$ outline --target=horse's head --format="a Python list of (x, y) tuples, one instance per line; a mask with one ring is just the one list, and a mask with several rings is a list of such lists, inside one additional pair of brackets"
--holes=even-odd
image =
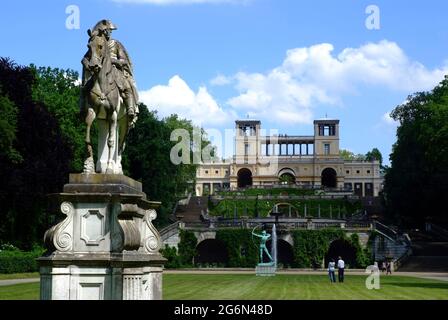
[(89, 29), (88, 33), (90, 37), (88, 45), (90, 56), (89, 68), (95, 73), (98, 73), (101, 68), (102, 68), (103, 64), (104, 57), (106, 56), (107, 43), (107, 39), (98, 31), (93, 31), (92, 33)]

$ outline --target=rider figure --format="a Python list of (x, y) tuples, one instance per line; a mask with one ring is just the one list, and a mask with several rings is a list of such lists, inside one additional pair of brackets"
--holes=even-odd
[(273, 259), (268, 250), (266, 246), (267, 239), (268, 240), (271, 236), (272, 235), (268, 234), (264, 229), (261, 234), (257, 234), (253, 232), (252, 233), (253, 235), (258, 237), (261, 239), (260, 246), (260, 263), (263, 263), (263, 251), (266, 253), (270, 260), (270, 262), (273, 262)]
[[(111, 38), (112, 31), (118, 28), (110, 21), (106, 20), (102, 20), (93, 28), (92, 32), (96, 31), (107, 40), (111, 61), (113, 65), (113, 77), (119, 89), (121, 98), (122, 98), (125, 105), (131, 126), (135, 124), (138, 113), (138, 93), (133, 76), (132, 64), (125, 48), (120, 42)], [(83, 58), (83, 64), (86, 70), (88, 68), (90, 58), (88, 54)]]

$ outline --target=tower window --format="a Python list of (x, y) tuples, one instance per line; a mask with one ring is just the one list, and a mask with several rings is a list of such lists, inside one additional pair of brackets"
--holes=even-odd
[(256, 127), (255, 126), (251, 126), (250, 129), (250, 136), (255, 136), (256, 134)]
[(248, 155), (249, 153), (249, 144), (246, 143), (245, 146), (245, 155)]
[(336, 126), (333, 124), (325, 124), (319, 126), (319, 135), (322, 136), (335, 136), (336, 134)]
[(243, 136), (248, 136), (248, 127), (244, 126), (240, 126), (240, 135)]
[(330, 144), (324, 144), (324, 154), (326, 155), (330, 155)]

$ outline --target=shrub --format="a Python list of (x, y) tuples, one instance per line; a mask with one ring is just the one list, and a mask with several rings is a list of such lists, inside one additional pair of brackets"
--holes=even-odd
[[(238, 216), (262, 217), (266, 217), (273, 208), (276, 203), (289, 203), (298, 211), (301, 216), (304, 216), (306, 207), (307, 216), (317, 217), (320, 208), (321, 217), (334, 218), (344, 214), (349, 216), (363, 207), (360, 201), (353, 201), (345, 199), (319, 199), (321, 198), (296, 200), (286, 199), (277, 199), (243, 198), (233, 199), (227, 198), (222, 200), (209, 202), (210, 215), (227, 217), (228, 218), (233, 217), (236, 209)], [(272, 196), (278, 196), (277, 193)]]
[(180, 258), (175, 247), (171, 247), (167, 245), (166, 246), (165, 248), (160, 250), (160, 251), (164, 258), (168, 260), (165, 264), (165, 268), (170, 269), (175, 269), (181, 267), (181, 263)]
[(365, 249), (362, 248), (360, 243), (358, 234), (355, 233), (351, 235), (350, 240), (351, 244), (356, 250), (356, 261), (357, 267), (361, 268), (365, 268), (372, 263), (372, 261), (369, 246)]
[(2, 245), (0, 252), (0, 274), (24, 273), (31, 272), (38, 272), (38, 265), (36, 259), (42, 255), (44, 251), (41, 247), (34, 247), (33, 251), (27, 252), (22, 251), (17, 248), (13, 246), (7, 245)]
[(193, 259), (196, 254), (197, 239), (193, 232), (189, 231), (181, 230), (180, 233), (180, 242), (178, 246), (178, 251), (179, 259), (181, 267), (193, 267)]
[(342, 230), (334, 229), (323, 229), (321, 230), (297, 230), (293, 231), (294, 244), (294, 266), (301, 268), (320, 268), (326, 253), (328, 252), (331, 242), (337, 239), (344, 239), (345, 234)]
[(224, 230), (218, 230), (216, 234), (216, 239), (222, 241), (225, 245), (228, 253), (229, 259), (228, 267), (254, 267), (258, 262), (258, 244), (255, 244), (250, 230), (244, 229), (226, 229)]

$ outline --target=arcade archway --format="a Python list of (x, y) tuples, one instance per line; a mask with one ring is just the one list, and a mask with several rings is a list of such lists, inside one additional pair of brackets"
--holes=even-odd
[(337, 186), (337, 174), (335, 170), (331, 168), (325, 168), (327, 169), (323, 170), (321, 178), (321, 183), (323, 187), (330, 188), (336, 188)]
[(327, 267), (331, 258), (337, 263), (338, 257), (342, 257), (346, 265), (346, 269), (348, 267), (352, 268), (356, 267), (356, 248), (348, 241), (343, 239), (339, 239), (332, 242), (328, 251), (325, 257), (325, 267)]
[[(277, 239), (277, 264), (282, 266), (285, 267), (292, 267), (294, 263), (294, 256), (293, 247), (286, 241), (281, 239)], [(267, 246), (270, 250), (272, 241), (268, 241)]]
[(194, 259), (195, 264), (203, 264), (207, 265), (212, 264), (220, 265), (224, 266), (228, 264), (228, 253), (225, 245), (222, 241), (214, 239), (208, 239), (199, 243), (196, 248), (197, 253)]
[(285, 185), (294, 185), (296, 183), (296, 179), (295, 176), (289, 173), (283, 173), (279, 178), (280, 184)]
[(249, 187), (253, 185), (252, 173), (249, 169), (245, 168), (244, 168), (238, 171), (238, 188), (245, 188)]

